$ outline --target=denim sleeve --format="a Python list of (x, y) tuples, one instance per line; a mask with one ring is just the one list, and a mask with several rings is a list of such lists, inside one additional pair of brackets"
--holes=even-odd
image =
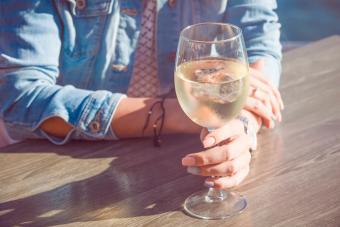
[[(0, 117), (5, 123), (7, 131), (12, 138), (18, 140), (29, 138), (46, 138), (56, 144), (62, 144), (71, 139), (116, 139), (115, 135), (110, 129), (111, 119), (119, 102), (123, 96), (122, 94), (114, 94), (108, 91), (92, 91), (76, 88), (70, 85), (64, 86), (57, 85), (56, 81), (59, 74), (58, 68), (61, 45), (61, 30), (57, 15), (50, 1), (12, 1), (1, 1), (0, 6)], [(73, 126), (73, 130), (64, 138), (57, 138), (47, 134), (38, 127), (45, 120), (55, 116), (60, 117)]]
[(227, 21), (238, 26), (242, 29), (246, 45), (248, 55), (250, 64), (259, 59), (263, 59), (265, 62), (265, 67), (262, 71), (275, 86), (279, 85), (281, 70), (281, 61), (282, 57), (280, 40), (280, 24), (278, 21), (278, 17), (275, 11), (277, 7), (276, 0), (229, 0), (226, 15)]

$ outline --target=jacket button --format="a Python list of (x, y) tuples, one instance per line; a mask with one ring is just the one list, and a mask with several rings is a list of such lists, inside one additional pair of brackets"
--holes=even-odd
[(82, 10), (86, 7), (86, 0), (76, 0), (76, 5), (77, 9)]
[(128, 67), (126, 65), (120, 64), (113, 64), (112, 66), (112, 70), (119, 72), (123, 72), (127, 71)]
[(168, 4), (170, 8), (174, 8), (176, 5), (176, 0), (168, 0)]
[(91, 132), (97, 133), (95, 132), (98, 132), (100, 129), (100, 123), (96, 121), (94, 121), (90, 123), (89, 128), (90, 126)]
[(132, 16), (133, 17), (137, 15), (137, 10), (132, 8), (123, 8), (121, 11), (122, 13), (128, 15), (128, 16)]

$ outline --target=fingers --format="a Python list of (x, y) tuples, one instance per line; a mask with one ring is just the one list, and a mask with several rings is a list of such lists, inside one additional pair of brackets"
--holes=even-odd
[(272, 111), (278, 121), (281, 122), (282, 118), (281, 111), (279, 104), (274, 95), (267, 90), (263, 90), (260, 88), (252, 87), (252, 96), (264, 102), (264, 104), (268, 107), (270, 111)]
[(202, 166), (218, 164), (226, 161), (230, 161), (236, 159), (242, 155), (245, 151), (249, 152), (249, 141), (248, 136), (244, 134), (239, 136), (235, 139), (227, 143), (222, 145), (216, 146), (205, 151), (194, 153), (188, 155), (182, 159), (182, 165), (187, 166), (196, 166), (200, 167)]
[(284, 109), (284, 105), (282, 99), (282, 98), (278, 89), (270, 83), (270, 82), (263, 74), (256, 70), (251, 70), (251, 72), (252, 76), (259, 80), (261, 82), (269, 88), (270, 88), (270, 90), (274, 95), (279, 104), (281, 110)]
[[(254, 95), (261, 95), (261, 94), (267, 96), (270, 101), (270, 107), (269, 105), (270, 111), (272, 111), (273, 112), (276, 119), (280, 121), (282, 117), (281, 114), (280, 109), (279, 102), (276, 98), (273, 92), (271, 87), (268, 86), (259, 80), (255, 78), (251, 78), (250, 80), (251, 82), (251, 86), (256, 88), (256, 92), (253, 92)], [(260, 93), (260, 94), (256, 94), (256, 93)]]
[(262, 118), (265, 126), (268, 128), (274, 128), (275, 124), (273, 120), (272, 121), (273, 116), (272, 112), (266, 107), (264, 103), (259, 100), (252, 97), (248, 97), (245, 104), (244, 109), (254, 113), (255, 114), (256, 114)]
[(209, 185), (218, 188), (226, 188), (238, 185), (247, 175), (249, 171), (249, 166), (251, 159), (251, 155), (249, 151), (249, 138), (244, 132), (243, 124), (238, 120), (233, 121), (235, 122), (227, 125), (209, 133), (208, 130), (201, 130), (201, 138), (204, 142), (208, 137), (212, 137), (217, 145), (205, 151), (189, 154), (182, 159), (182, 164), (188, 167), (187, 170), (190, 174), (205, 176), (223, 176), (220, 178), (208, 178)]
[(237, 173), (238, 172), (242, 169), (249, 165), (251, 159), (251, 155), (249, 151), (245, 150), (246, 151), (242, 153), (242, 155), (233, 160), (224, 162), (217, 164), (213, 165), (201, 166), (202, 167), (192, 166), (188, 167), (188, 172), (195, 175), (208, 176), (231, 176)]
[(271, 100), (270, 99), (267, 93), (266, 92), (259, 89), (255, 87), (251, 87), (251, 95), (249, 95), (263, 102), (266, 106), (271, 107), (268, 109), (272, 110), (273, 109)]
[(281, 122), (282, 118), (281, 112), (280, 110), (279, 103), (275, 100), (273, 95), (270, 94), (264, 90), (259, 89), (261, 88), (254, 87), (252, 86), (250, 90), (250, 96), (254, 98), (259, 100), (264, 103), (264, 104), (270, 112), (274, 114), (272, 117), (273, 117), (280, 122)]
[(246, 166), (235, 174), (231, 176), (224, 177), (218, 178), (210, 178), (206, 179), (206, 185), (219, 189), (228, 188), (234, 187), (238, 185), (245, 179), (249, 172), (249, 166), (250, 165)]

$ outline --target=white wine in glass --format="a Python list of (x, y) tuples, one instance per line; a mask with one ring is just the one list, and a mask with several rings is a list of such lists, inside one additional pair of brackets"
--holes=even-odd
[[(187, 116), (197, 124), (210, 130), (221, 127), (231, 120), (238, 116), (244, 104), (248, 94), (249, 84), (249, 70), (247, 56), (241, 30), (237, 27), (233, 25), (220, 23), (202, 23), (190, 26), (184, 29), (181, 33), (177, 52), (175, 76), (175, 84), (176, 94), (181, 107)], [(196, 217), (206, 219), (221, 219), (229, 217), (238, 213), (244, 209), (247, 205), (246, 199), (237, 193), (211, 188), (195, 193), (186, 199), (184, 206), (185, 211)]]

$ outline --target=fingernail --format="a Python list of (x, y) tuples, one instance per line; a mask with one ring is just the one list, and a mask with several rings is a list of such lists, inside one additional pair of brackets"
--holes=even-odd
[(215, 182), (209, 181), (206, 180), (204, 183), (205, 186), (208, 187), (214, 187), (215, 184), (213, 183)]
[(215, 138), (213, 137), (210, 137), (206, 138), (203, 142), (203, 144), (205, 148), (213, 146), (215, 143)]
[(184, 157), (182, 160), (182, 165), (186, 166), (190, 166), (195, 165), (195, 158), (187, 156), (188, 157)]
[(200, 172), (200, 168), (194, 166), (190, 166), (187, 168), (187, 172), (195, 175), (199, 175), (201, 171)]
[(275, 123), (272, 119), (270, 122), (270, 127), (272, 130), (275, 126)]

